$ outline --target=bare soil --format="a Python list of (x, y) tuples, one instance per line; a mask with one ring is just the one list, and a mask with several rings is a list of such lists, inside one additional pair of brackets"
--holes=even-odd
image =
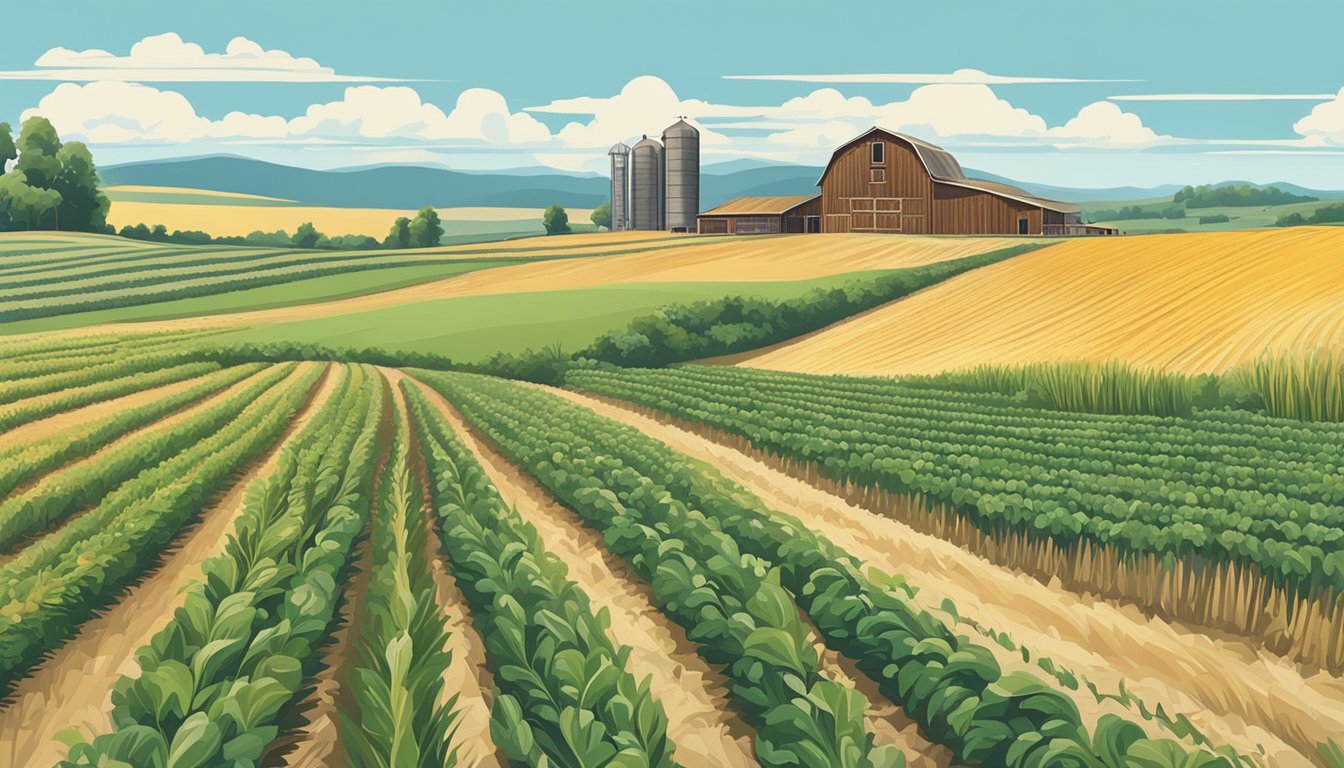
[[(995, 565), (960, 548), (804, 483), (742, 452), (626, 408), (575, 392), (550, 391), (633, 427), (717, 468), (722, 474), (759, 496), (768, 507), (794, 516), (868, 565), (903, 575), (919, 590), (916, 602), (970, 634), (977, 631), (969, 622), (1009, 634), (1018, 645), (1030, 648), (1033, 661), (1042, 656), (1094, 684), (1104, 693), (1116, 693), (1122, 685), (1152, 709), (1160, 704), (1168, 715), (1183, 714), (1216, 744), (1226, 744), (1247, 755), (1263, 754), (1266, 766), (1322, 765), (1315, 745), (1344, 732), (1344, 682), (1330, 674), (1304, 669), (1267, 651), (1255, 651), (1240, 641), (1226, 640), (1141, 614), (1137, 609), (1094, 599)], [(1109, 708), (1097, 704), (1084, 685), (1080, 694), (1060, 686), (1093, 718)], [(983, 642), (1007, 665), (1014, 657), (986, 638)], [(957, 617), (940, 610), (945, 599), (955, 605)], [(1035, 669), (1047, 681), (1054, 679)]]
[[(55, 740), (57, 732), (74, 727), (87, 737), (111, 730), (111, 694), (113, 685), (123, 675), (135, 675), (140, 671), (134, 654), (165, 626), (185, 600), (186, 588), (201, 579), (203, 562), (221, 550), (240, 510), (247, 487), (275, 470), (281, 447), (308, 423), (333, 392), (338, 378), (328, 373), (263, 461), (242, 470), (236, 482), (217, 500), (202, 510), (199, 521), (183, 531), (164, 555), (160, 565), (136, 585), (128, 589), (121, 601), (98, 617), (85, 623), (78, 635), (66, 643), (17, 685), (0, 710), (0, 765), (52, 766), (65, 757), (65, 746)], [(305, 362), (289, 379), (299, 376), (304, 368), (322, 364)]]

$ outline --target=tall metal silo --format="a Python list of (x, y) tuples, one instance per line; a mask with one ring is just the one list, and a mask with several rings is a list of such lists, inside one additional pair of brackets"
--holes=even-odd
[(667, 128), (663, 133), (665, 178), (665, 227), (672, 232), (696, 232), (700, 201), (699, 191), (700, 175), (700, 132), (683, 119)]
[(631, 230), (664, 230), (663, 146), (645, 135), (640, 142), (636, 143), (631, 152), (631, 172), (630, 183), (631, 189), (630, 208)]
[(628, 191), (630, 147), (619, 142), (609, 150), (611, 165), (611, 186), (610, 190), (611, 212), (611, 231), (623, 231), (629, 229)]

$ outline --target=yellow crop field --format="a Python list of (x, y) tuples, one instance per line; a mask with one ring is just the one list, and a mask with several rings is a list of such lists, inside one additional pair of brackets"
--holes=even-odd
[[(154, 328), (171, 329), (284, 322), (328, 317), (450, 297), (554, 291), (622, 284), (796, 281), (870, 270), (903, 268), (954, 259), (1008, 247), (1023, 241), (1010, 238), (905, 237), (886, 235), (801, 235), (760, 238), (673, 236), (650, 232), (578, 234), (552, 239), (558, 248), (593, 247), (592, 255), (533, 262), (496, 268), (387, 291), (322, 303), (289, 306), (244, 313), (184, 318), (152, 324)], [(482, 251), (476, 256), (489, 257), (488, 247), (501, 250), (539, 243), (535, 238), (490, 246), (459, 246), (456, 250)], [(567, 250), (542, 250), (527, 255), (567, 255)]]
[(797, 372), (889, 375), (931, 373), (977, 365), (1115, 359), (1138, 365), (1183, 372), (1220, 371), (1270, 352), (1303, 351), (1339, 343), (1344, 335), (1344, 228), (1323, 227), (1078, 240), (1060, 244), (956, 277), (919, 294), (836, 325), (804, 339), (738, 360), (744, 366)]
[(683, 247), (599, 258), (541, 262), (453, 280), (455, 292), (478, 293), (517, 292), (579, 288), (618, 283), (685, 282), (794, 281), (854, 272), (912, 267), (974, 255), (1015, 245), (1023, 240), (1004, 238), (901, 237), (888, 235), (801, 235), (751, 239), (723, 238), (709, 244), (696, 237)]
[[(400, 216), (414, 217), (415, 211), (398, 209), (236, 204), (204, 204), (113, 200), (107, 221), (115, 227), (144, 223), (149, 225), (162, 224), (170, 230), (199, 230), (218, 236), (244, 235), (257, 230), (272, 231), (281, 229), (292, 232), (303, 222), (312, 222), (319, 231), (332, 235), (361, 234), (380, 238), (387, 234), (394, 220)], [(443, 221), (518, 222), (522, 228), (540, 228), (542, 209), (516, 208), (443, 208), (438, 211)], [(585, 209), (569, 209), (571, 222), (586, 223), (591, 211)]]

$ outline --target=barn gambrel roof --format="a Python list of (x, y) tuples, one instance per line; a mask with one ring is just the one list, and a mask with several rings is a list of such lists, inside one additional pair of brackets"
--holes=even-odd
[(1080, 209), (1075, 205), (1038, 197), (1012, 185), (967, 177), (959, 163), (951, 153), (936, 145), (906, 134), (875, 126), (838, 147), (833, 153), (817, 183), (820, 187), (823, 180), (840, 155), (849, 148), (876, 133), (880, 133), (893, 139), (905, 142), (911, 146), (927, 172), (935, 182), (981, 191), (1061, 213), (1076, 213)]

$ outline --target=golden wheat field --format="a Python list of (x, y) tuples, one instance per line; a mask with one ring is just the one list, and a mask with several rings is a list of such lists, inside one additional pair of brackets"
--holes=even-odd
[(1313, 228), (1088, 239), (1066, 242), (961, 275), (911, 297), (845, 321), (808, 337), (738, 359), (740, 365), (797, 372), (889, 375), (932, 373), (982, 364), (1016, 364), (1048, 361), (1117, 359), (1138, 365), (1185, 372), (1219, 371), (1271, 352), (1303, 351), (1339, 343), (1344, 336), (1344, 228)]
[[(351, 208), (316, 206), (246, 204), (246, 198), (235, 194), (202, 193), (227, 198), (236, 198), (238, 202), (225, 205), (114, 200), (108, 214), (108, 222), (117, 228), (141, 223), (165, 225), (168, 230), (199, 230), (218, 236), (242, 236), (254, 231), (294, 230), (303, 222), (311, 222), (319, 231), (329, 234), (359, 234), (382, 238), (398, 216), (414, 217), (416, 211), (387, 208)], [(443, 208), (438, 211), (443, 221), (500, 222), (516, 222), (521, 226), (539, 230), (543, 209), (519, 208)], [(587, 223), (590, 209), (569, 209), (571, 222)]]

